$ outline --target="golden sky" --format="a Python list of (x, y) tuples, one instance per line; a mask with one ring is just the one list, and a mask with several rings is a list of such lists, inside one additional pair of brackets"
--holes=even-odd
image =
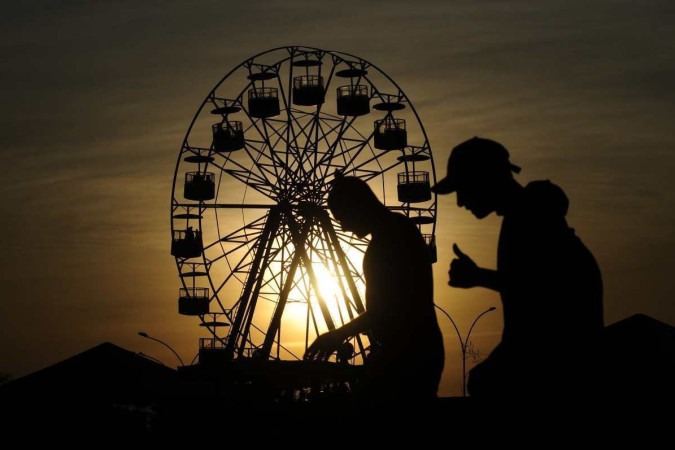
[[(675, 9), (670, 1), (423, 1), (371, 1), (318, 2), (261, 0), (252, 2), (193, 1), (105, 2), (18, 2), (6, 5), (0, 19), (2, 164), (0, 168), (3, 218), (0, 232), (2, 296), (0, 302), (0, 372), (21, 376), (105, 341), (176, 364), (168, 350), (136, 335), (141, 329), (170, 343), (187, 361), (195, 355), (200, 330), (195, 319), (177, 315), (178, 276), (169, 248), (171, 186), (176, 160), (187, 127), (206, 94), (228, 72), (248, 57), (277, 46), (302, 45), (350, 53), (372, 62), (394, 79), (414, 104), (429, 137), (439, 177), (443, 177), (450, 148), (475, 134), (500, 141), (511, 151), (511, 160), (522, 167), (521, 182), (547, 178), (564, 188), (571, 202), (568, 221), (599, 260), (605, 283), (605, 321), (609, 324), (639, 311), (675, 325), (674, 280), (675, 135), (672, 128), (675, 99), (675, 33), (671, 24)], [(437, 238), (439, 262), (434, 266), (437, 303), (451, 313), (464, 333), (478, 313), (493, 305), (499, 309), (481, 319), (471, 337), (477, 350), (486, 355), (498, 341), (501, 330), (499, 295), (482, 289), (465, 291), (447, 287), (447, 269), (454, 241), (482, 266), (495, 267), (499, 217), (479, 221), (456, 206), (454, 196), (439, 197)], [(440, 393), (453, 396), (460, 393), (459, 344), (447, 320), (439, 316), (446, 340), (446, 367)]]

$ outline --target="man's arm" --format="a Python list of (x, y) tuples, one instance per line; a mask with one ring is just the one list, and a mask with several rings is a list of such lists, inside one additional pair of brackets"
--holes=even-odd
[(305, 353), (304, 360), (310, 360), (314, 359), (319, 360), (327, 359), (333, 353), (349, 338), (370, 329), (370, 321), (368, 312), (366, 311), (358, 316), (354, 319), (341, 327), (318, 336), (316, 340), (311, 344)]
[(449, 273), (449, 285), (455, 287), (463, 288), (482, 287), (494, 290), (499, 292), (501, 288), (500, 277), (496, 270), (487, 269), (479, 267), (471, 258), (462, 252), (456, 244), (453, 244), (453, 249), (457, 257), (451, 263)]

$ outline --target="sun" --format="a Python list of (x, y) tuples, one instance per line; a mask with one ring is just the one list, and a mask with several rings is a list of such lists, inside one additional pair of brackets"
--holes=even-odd
[(313, 290), (310, 296), (311, 300), (319, 301), (319, 294), (326, 303), (333, 319), (336, 323), (344, 324), (350, 320), (339, 320), (344, 311), (340, 306), (341, 303), (340, 298), (344, 297), (341, 291), (339, 280), (332, 274), (324, 264), (320, 263), (313, 263), (313, 268), (316, 279), (316, 283), (319, 293)]
[[(312, 283), (311, 278), (308, 273), (302, 273), (299, 270), (296, 274), (294, 286), (289, 293), (289, 304), (294, 304), (300, 306), (304, 309), (306, 314), (307, 307), (309, 304), (310, 314), (316, 315), (316, 320), (322, 320), (319, 301), (324, 301), (328, 307), (331, 316), (336, 324), (347, 323), (339, 319), (343, 312), (339, 305), (342, 294), (337, 277), (333, 275), (323, 263), (316, 263), (312, 262), (312, 270), (316, 283)], [(294, 308), (295, 311), (301, 308)]]
[(321, 239), (312, 240), (309, 264), (299, 263), (293, 271), (293, 279), (289, 289), (287, 299), (284, 303), (284, 314), (281, 326), (281, 334), (286, 346), (296, 355), (301, 355), (316, 338), (332, 329), (337, 329), (350, 322), (363, 311), (365, 287), (360, 271), (362, 265), (363, 253), (355, 248), (344, 249), (344, 260), (338, 259)]

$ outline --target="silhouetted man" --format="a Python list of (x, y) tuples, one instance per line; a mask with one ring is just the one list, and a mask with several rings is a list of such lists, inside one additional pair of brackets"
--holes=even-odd
[(500, 144), (492, 140), (475, 137), (456, 146), (449, 157), (447, 176), (432, 188), (438, 194), (456, 193), (458, 207), (465, 207), (480, 220), (492, 213), (503, 216), (497, 252), (497, 270), (482, 269), (454, 243), (455, 258), (451, 263), (449, 273), (451, 286), (462, 288), (483, 287), (500, 292), (503, 307), (504, 327), (501, 341), (486, 360), (471, 370), (468, 386), (471, 395), (477, 397), (571, 393), (582, 388), (589, 358), (596, 351), (597, 340), (603, 327), (602, 288), (601, 274), (593, 256), (568, 225), (565, 218), (568, 208), (568, 199), (560, 188), (548, 181), (535, 181), (523, 186), (514, 179), (513, 172), (520, 173), (520, 168), (510, 163), (508, 151)]
[(328, 206), (344, 231), (349, 231), (362, 238), (370, 234), (371, 239), (363, 260), (366, 289), (366, 311), (344, 326), (319, 336), (304, 354), (306, 359), (324, 359), (338, 349), (345, 340), (360, 333), (367, 333), (371, 343), (371, 351), (365, 363), (365, 375), (360, 387), (361, 401), (374, 404), (420, 402), (433, 400), (436, 396), (444, 361), (443, 341), (434, 310), (432, 268), (425, 242), (417, 227), (407, 217), (390, 211), (380, 202), (367, 184), (358, 178), (337, 176), (328, 198)]

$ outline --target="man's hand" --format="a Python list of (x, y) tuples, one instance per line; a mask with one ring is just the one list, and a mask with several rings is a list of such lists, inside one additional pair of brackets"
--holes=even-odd
[(309, 347), (305, 353), (304, 360), (326, 360), (333, 353), (341, 347), (345, 339), (338, 330), (333, 330), (319, 336), (317, 338)]
[(481, 270), (474, 261), (460, 250), (457, 244), (453, 244), (453, 250), (456, 256), (456, 258), (452, 260), (448, 274), (449, 276), (449, 285), (454, 287), (465, 288), (469, 288), (482, 285), (480, 278), (481, 274)]

